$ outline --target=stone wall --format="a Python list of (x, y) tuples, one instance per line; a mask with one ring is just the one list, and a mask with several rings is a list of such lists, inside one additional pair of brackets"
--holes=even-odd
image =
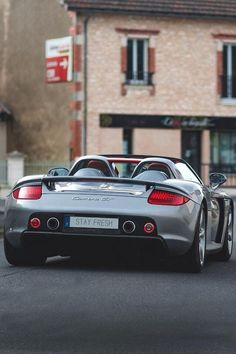
[(70, 92), (67, 84), (57, 84), (49, 85), (45, 83), (45, 40), (69, 35), (70, 20), (65, 10), (61, 8), (57, 0), (0, 0), (0, 41), (1, 45), (0, 60), (0, 97), (12, 110), (15, 121), (8, 135), (8, 151), (17, 150), (24, 152), (31, 160), (65, 160), (69, 159), (69, 141), (70, 137), (69, 126), (70, 112), (68, 106)]

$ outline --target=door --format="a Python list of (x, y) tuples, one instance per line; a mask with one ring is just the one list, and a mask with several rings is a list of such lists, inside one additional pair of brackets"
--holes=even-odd
[(188, 162), (199, 175), (200, 177), (201, 173), (201, 131), (193, 131), (183, 130), (182, 133), (182, 158)]

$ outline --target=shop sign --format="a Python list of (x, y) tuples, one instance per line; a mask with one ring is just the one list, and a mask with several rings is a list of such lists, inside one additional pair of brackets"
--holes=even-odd
[(72, 37), (62, 37), (64, 38), (50, 39), (46, 41), (46, 83), (55, 83), (72, 81)]
[(130, 115), (108, 114), (100, 114), (100, 126), (104, 128), (108, 127), (113, 128), (148, 128), (171, 129), (190, 129), (194, 130), (213, 129), (236, 129), (236, 117), (217, 117), (195, 116), (183, 116), (157, 115), (159, 116), (151, 115)]

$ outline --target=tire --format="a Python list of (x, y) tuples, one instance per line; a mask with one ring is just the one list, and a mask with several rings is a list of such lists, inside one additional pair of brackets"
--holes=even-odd
[(231, 206), (230, 208), (227, 220), (227, 225), (225, 233), (224, 241), (223, 246), (220, 252), (215, 255), (216, 260), (223, 261), (228, 261), (230, 258), (232, 254), (233, 248), (233, 210)]
[(47, 257), (41, 254), (35, 253), (30, 252), (29, 250), (25, 250), (24, 248), (16, 248), (9, 243), (5, 237), (4, 238), (4, 248), (5, 256), (7, 260), (11, 265), (18, 266), (39, 266), (43, 265), (46, 261)]
[(206, 215), (204, 206), (202, 206), (200, 210), (198, 221), (196, 228), (196, 230), (194, 240), (190, 250), (186, 255), (185, 258), (185, 265), (188, 271), (194, 273), (198, 273), (202, 271), (204, 267), (206, 251)]

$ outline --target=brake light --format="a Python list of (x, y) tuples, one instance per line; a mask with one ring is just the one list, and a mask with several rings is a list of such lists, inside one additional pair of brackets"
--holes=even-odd
[(13, 197), (16, 199), (35, 200), (40, 199), (42, 195), (42, 186), (23, 186), (25, 187), (21, 187), (13, 191)]
[(165, 191), (157, 190), (153, 190), (148, 199), (148, 203), (152, 204), (161, 205), (170, 205), (175, 206), (182, 205), (188, 202), (189, 200), (190, 199), (186, 197), (179, 194)]

